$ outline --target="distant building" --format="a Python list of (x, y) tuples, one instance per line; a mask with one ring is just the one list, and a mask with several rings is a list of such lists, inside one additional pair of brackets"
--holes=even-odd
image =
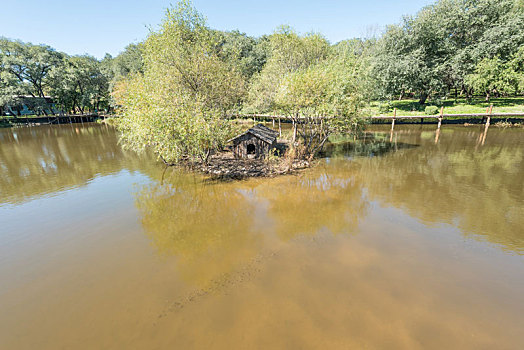
[(276, 148), (278, 132), (267, 127), (261, 124), (259, 124), (228, 141), (233, 143), (233, 152), (236, 158), (248, 158), (261, 159), (266, 157), (272, 149)]
[(3, 115), (19, 116), (30, 115), (57, 114), (58, 110), (54, 101), (52, 97), (48, 96), (42, 97), (25, 96), (21, 95), (22, 96), (16, 96), (13, 101), (0, 107), (0, 114)]

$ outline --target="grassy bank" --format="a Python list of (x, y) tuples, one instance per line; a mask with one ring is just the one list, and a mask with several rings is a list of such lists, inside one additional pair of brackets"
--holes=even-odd
[(485, 113), (487, 108), (493, 104), (493, 113), (513, 113), (524, 112), (524, 97), (513, 97), (511, 98), (494, 98), (487, 102), (481, 98), (469, 100), (463, 99), (450, 99), (434, 101), (429, 101), (424, 105), (420, 105), (417, 100), (407, 100), (384, 102), (371, 102), (369, 106), (365, 108), (365, 115), (376, 116), (382, 115), (389, 116), (393, 115), (393, 110), (397, 108), (397, 115), (426, 115), (425, 110), (427, 106), (434, 106), (440, 109), (443, 105), (445, 114), (458, 114), (481, 113)]

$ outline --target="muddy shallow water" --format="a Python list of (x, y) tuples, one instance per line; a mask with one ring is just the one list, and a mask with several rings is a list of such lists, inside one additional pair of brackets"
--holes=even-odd
[(365, 142), (352, 145), (336, 139), (318, 166), (296, 175), (236, 182), (209, 182), (197, 176), (164, 167), (147, 156), (121, 151), (114, 129), (96, 124), (0, 129), (0, 349), (188, 349), (193, 348), (238, 349), (457, 348), (524, 349), (524, 129), (490, 129), (482, 146), (482, 127), (444, 126), (436, 144), (434, 126), (397, 126), (391, 141), (387, 126), (371, 126)]

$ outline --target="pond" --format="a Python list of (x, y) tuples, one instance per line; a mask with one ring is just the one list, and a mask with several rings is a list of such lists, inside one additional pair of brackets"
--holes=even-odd
[(71, 125), (0, 129), (0, 349), (100, 349), (133, 348), (144, 349), (177, 348), (250, 349), (445, 348), (476, 349), (480, 348), (523, 349), (524, 340), (524, 129), (490, 129), (484, 141), (482, 126), (443, 126), (436, 144), (434, 126), (399, 125), (391, 136), (388, 126), (371, 126), (363, 141), (357, 143), (335, 138), (317, 166), (294, 175), (232, 182), (210, 181), (177, 169), (163, 167), (151, 157), (121, 150), (115, 130), (103, 124)]

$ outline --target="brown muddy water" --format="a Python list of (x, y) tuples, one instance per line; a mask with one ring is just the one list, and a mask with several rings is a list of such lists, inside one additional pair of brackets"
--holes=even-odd
[(115, 130), (96, 124), (0, 129), (0, 349), (452, 349), (524, 349), (524, 129), (490, 129), (484, 145), (480, 141), (482, 127), (444, 126), (437, 145), (433, 126), (398, 126), (390, 144), (386, 127), (372, 126), (363, 143), (349, 145), (337, 139), (318, 166), (296, 175), (225, 183), (210, 182), (174, 169), (167, 170), (147, 156), (121, 151)]

